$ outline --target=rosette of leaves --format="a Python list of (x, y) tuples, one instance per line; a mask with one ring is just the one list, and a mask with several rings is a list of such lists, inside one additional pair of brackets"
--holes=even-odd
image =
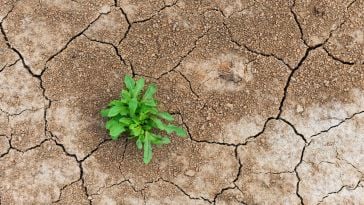
[(124, 81), (126, 88), (121, 91), (119, 99), (111, 101), (106, 109), (101, 110), (101, 116), (109, 118), (105, 126), (113, 140), (117, 140), (124, 132), (128, 137), (128, 139), (134, 139), (136, 142), (137, 149), (144, 149), (143, 160), (146, 165), (152, 160), (152, 145), (161, 145), (170, 143), (170, 140), (168, 136), (162, 136), (163, 133), (169, 134), (174, 133), (178, 136), (183, 137), (187, 136), (186, 131), (181, 127), (168, 123), (174, 121), (173, 116), (167, 112), (160, 112), (157, 107), (157, 102), (154, 96), (157, 90), (156, 86), (153, 84), (149, 85), (143, 94), (143, 90), (145, 82), (144, 78), (141, 78), (135, 82), (133, 78), (126, 74)]

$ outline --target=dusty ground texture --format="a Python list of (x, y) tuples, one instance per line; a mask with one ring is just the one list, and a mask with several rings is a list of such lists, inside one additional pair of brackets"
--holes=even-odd
[[(228, 205), (233, 204), (308, 204), (348, 204), (359, 205), (364, 203), (364, 0), (288, 0), (283, 1), (255, 0), (96, 0), (0, 0), (0, 204), (202, 204)], [(112, 99), (117, 99), (125, 73), (158, 84), (159, 91), (157, 95), (161, 108), (174, 114), (178, 123), (188, 131), (190, 138), (182, 139), (173, 136), (171, 144), (155, 150), (153, 161), (148, 165), (142, 164), (142, 153), (135, 148), (134, 143), (126, 140), (114, 141), (109, 140), (99, 111)]]

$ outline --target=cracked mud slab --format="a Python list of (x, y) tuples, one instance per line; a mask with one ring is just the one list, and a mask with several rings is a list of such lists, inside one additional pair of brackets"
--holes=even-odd
[(102, 128), (104, 124), (98, 111), (102, 108), (119, 93), (121, 86), (121, 80), (125, 73), (130, 73), (130, 69), (121, 62), (119, 57), (114, 49), (111, 45), (99, 43), (88, 39), (84, 35), (76, 39), (61, 53), (51, 60), (48, 64), (48, 68), (42, 76), (45, 94), (52, 102), (47, 112), (48, 130), (56, 137), (58, 142), (64, 145), (65, 149), (70, 153), (76, 155), (79, 160), (86, 156), (101, 143), (106, 136), (106, 131)]
[(310, 52), (306, 59), (297, 71), (292, 77), (286, 96), (286, 100), (284, 104), (282, 117), (294, 124), (297, 130), (305, 136), (310, 137), (324, 131), (350, 117), (354, 114), (364, 110), (364, 65), (360, 64), (348, 65), (334, 59), (321, 47)]
[(304, 140), (294, 132), (294, 130), (287, 124), (281, 121), (268, 121), (265, 132), (258, 137), (253, 141), (244, 146), (238, 148), (238, 153), (242, 166), (241, 173), (237, 181), (237, 185), (242, 192), (243, 200), (249, 204), (264, 204), (267, 200), (274, 204), (300, 204), (300, 199), (296, 194), (297, 178), (295, 172), (295, 167), (299, 164), (303, 148), (305, 144)]
[(39, 144), (48, 137), (47, 137), (45, 132), (44, 109), (40, 109), (35, 111), (25, 111), (18, 115), (10, 116), (9, 118), (11, 133), (11, 142), (13, 147), (19, 150), (25, 151), (26, 150)]
[(106, 204), (104, 205), (111, 204), (143, 204), (144, 202), (143, 196), (141, 192), (142, 191), (136, 191), (128, 181), (122, 181), (122, 182), (114, 184), (108, 187), (103, 188), (102, 191), (98, 192), (98, 193), (91, 196), (91, 200), (93, 204)]
[[(0, 204), (193, 204), (198, 205), (265, 204), (364, 204), (364, 79), (363, 0), (307, 1), (225, 0), (199, 1), (177, 0), (104, 0), (100, 1), (72, 0), (32, 0), (26, 1), (0, 0)], [(109, 139), (99, 112), (109, 101), (118, 98), (124, 74), (145, 78), (147, 83), (155, 83), (158, 87), (157, 97), (161, 110), (171, 112), (188, 133), (188, 138), (171, 137), (171, 144), (153, 149), (153, 161), (147, 165), (142, 164), (142, 152), (135, 147), (135, 142), (124, 139), (113, 141)]]
[(139, 74), (158, 78), (164, 73), (179, 65), (184, 58), (186, 56), (195, 48), (199, 39), (202, 38), (207, 29), (206, 22), (203, 15), (203, 9), (197, 9), (196, 11), (190, 12), (193, 6), (199, 8), (198, 3), (192, 3), (192, 5), (183, 1), (179, 1), (175, 6), (167, 7), (161, 11), (153, 18), (149, 20), (134, 24), (130, 29), (127, 36), (118, 47), (121, 53), (129, 62), (134, 68), (136, 73)]
[[(206, 36), (200, 40), (198, 47), (191, 52), (176, 70), (181, 73), (183, 77), (187, 79), (191, 86), (191, 90), (199, 97), (199, 101), (204, 104), (202, 108), (198, 108), (192, 107), (186, 104), (192, 99), (180, 97), (181, 101), (178, 103), (186, 106), (180, 110), (188, 127), (194, 139), (200, 140), (214, 141), (235, 144), (244, 143), (247, 139), (261, 132), (266, 121), (270, 117), (276, 116), (278, 112), (277, 108), (283, 95), (282, 91), (289, 74), (289, 68), (283, 63), (272, 57), (263, 57), (252, 52), (241, 46), (236, 45), (231, 41), (228, 30), (223, 24), (220, 24), (210, 30)], [(167, 93), (175, 93), (177, 96), (179, 91), (173, 92), (174, 86), (187, 83), (183, 78), (167, 75), (161, 78), (162, 82), (160, 86), (162, 90), (168, 89)], [(169, 100), (165, 100), (166, 104)]]
[(297, 20), (300, 24), (303, 34), (303, 40), (310, 46), (314, 46), (318, 44), (324, 43), (329, 37), (335, 30), (339, 29), (346, 20), (345, 16), (351, 13), (347, 10), (352, 6), (353, 6), (352, 1), (346, 0), (327, 0), (321, 1), (311, 0), (309, 1), (295, 1), (292, 11), (297, 16)]
[(80, 180), (74, 183), (73, 182), (65, 187), (64, 186), (59, 196), (58, 200), (57, 200), (52, 203), (61, 205), (62, 204), (88, 204), (88, 199), (86, 194), (85, 193), (84, 188), (82, 185), (82, 181)]
[(23, 204), (27, 203), (42, 204), (50, 203), (58, 198), (61, 188), (66, 185), (78, 179), (80, 175), (80, 171), (76, 161), (68, 157), (62, 150), (62, 149), (51, 142), (44, 142), (39, 148), (30, 150), (24, 153), (12, 150), (5, 156), (0, 159), (1, 183), (0, 187), (2, 203), (9, 204)]
[(43, 108), (46, 106), (46, 101), (42, 94), (42, 90), (40, 86), (40, 81), (32, 76), (22, 64), (19, 60), (15, 64), (7, 68), (0, 73), (0, 109), (9, 115), (17, 115), (27, 110), (35, 110)]
[[(364, 151), (362, 143), (364, 130), (363, 128), (364, 118), (364, 114), (359, 114), (345, 122), (340, 126), (335, 128), (312, 139), (311, 144), (306, 148), (302, 165), (297, 169), (298, 173), (301, 178), (301, 184), (300, 192), (307, 204), (314, 204), (323, 201), (328, 197), (332, 198), (337, 193), (346, 192), (357, 188), (360, 193), (360, 184), (363, 179), (364, 167)], [(359, 195), (350, 201), (350, 198), (355, 197), (355, 195), (345, 199), (343, 195), (341, 199), (347, 201), (348, 204), (360, 204), (361, 197)]]
[(359, 0), (352, 3), (347, 15), (348, 16), (346, 20), (343, 24), (337, 31), (333, 32), (332, 38), (330, 38), (326, 47), (329, 51), (333, 55), (337, 58), (345, 62), (352, 63), (359, 63), (363, 64), (364, 62), (364, 16), (363, 12), (364, 8), (364, 1)]
[(281, 59), (289, 65), (293, 67), (298, 64), (299, 59), (303, 56), (306, 47), (301, 38), (301, 34), (290, 8), (289, 1), (257, 1), (254, 5), (234, 14), (226, 21), (228, 26), (231, 31), (233, 39), (238, 42), (238, 43), (258, 52), (267, 55), (275, 56), (276, 58)]
[[(145, 171), (146, 165), (141, 164), (142, 153), (136, 149), (133, 142), (123, 142), (108, 142), (104, 144), (88, 158), (84, 162), (84, 172), (85, 182), (91, 194), (98, 193), (100, 188), (108, 187), (120, 181), (129, 180), (133, 185), (136, 190), (143, 190), (149, 182), (157, 181), (162, 179), (175, 186), (180, 190), (184, 190), (184, 195), (201, 200), (204, 198), (212, 200), (216, 194), (226, 187), (231, 186), (238, 173), (238, 168), (239, 164), (234, 156), (234, 149), (229, 147), (225, 147), (221, 145), (205, 143), (197, 143), (192, 141), (175, 138), (173, 142), (168, 146), (154, 149), (153, 156), (154, 163), (147, 165), (148, 172)], [(216, 170), (221, 170), (224, 169), (224, 172), (216, 172)], [(168, 195), (170, 198), (174, 195)]]

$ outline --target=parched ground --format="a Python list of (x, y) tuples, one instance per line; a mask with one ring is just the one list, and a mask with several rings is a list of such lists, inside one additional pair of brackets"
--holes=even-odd
[[(0, 204), (182, 204), (215, 204), (219, 205), (242, 204), (282, 205), (345, 204), (364, 205), (364, 0), (147, 0), (0, 0)], [(99, 112), (109, 101), (118, 97), (124, 74), (131, 74), (157, 84), (159, 89), (157, 96), (161, 109), (174, 114), (180, 125), (185, 127), (189, 134), (187, 140), (173, 136), (171, 144), (155, 149), (153, 160), (149, 165), (142, 164), (142, 153), (136, 149), (134, 143), (125, 140), (113, 141), (109, 139)]]

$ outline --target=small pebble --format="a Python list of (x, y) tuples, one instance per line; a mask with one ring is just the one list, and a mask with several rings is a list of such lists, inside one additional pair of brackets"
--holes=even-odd
[(296, 110), (298, 113), (302, 113), (304, 110), (302, 106), (301, 105), (297, 105)]
[(185, 175), (191, 177), (195, 176), (195, 171), (191, 170), (189, 170), (185, 172)]

